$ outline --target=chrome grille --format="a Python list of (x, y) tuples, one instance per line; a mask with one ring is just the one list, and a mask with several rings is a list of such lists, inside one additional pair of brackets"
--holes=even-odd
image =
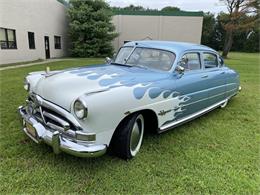
[(38, 104), (37, 100), (32, 97), (29, 97), (27, 101), (27, 112), (31, 115), (35, 117), (39, 122), (45, 125), (54, 130), (65, 131), (69, 130), (73, 130), (76, 131), (77, 129), (74, 125), (74, 124), (64, 117), (60, 115), (60, 114), (49, 108), (43, 106)]

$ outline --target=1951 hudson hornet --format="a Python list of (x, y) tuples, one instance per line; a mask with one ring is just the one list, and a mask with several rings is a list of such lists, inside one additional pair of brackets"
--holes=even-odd
[(29, 92), (27, 106), (19, 106), (19, 112), (23, 120), (23, 131), (34, 141), (38, 143), (42, 141), (52, 146), (55, 153), (64, 152), (81, 157), (94, 157), (103, 155), (109, 146), (115, 154), (125, 159), (129, 159), (137, 155), (142, 143), (144, 131), (149, 130), (154, 130), (160, 133), (197, 117), (217, 107), (225, 107), (229, 99), (240, 91), (239, 76), (235, 71), (225, 66), (223, 60), (216, 51), (205, 46), (187, 43), (154, 41), (137, 41), (127, 43), (121, 48), (113, 60), (107, 59), (107, 64), (89, 66), (58, 71), (31, 72), (26, 78), (24, 87)]

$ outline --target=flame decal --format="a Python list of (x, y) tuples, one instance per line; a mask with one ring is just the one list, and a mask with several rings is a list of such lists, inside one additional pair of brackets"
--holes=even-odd
[(70, 73), (75, 74), (79, 76), (85, 77), (91, 80), (97, 80), (101, 86), (108, 87), (113, 87), (113, 85), (118, 85), (130, 87), (134, 87), (133, 93), (136, 99), (142, 99), (145, 93), (149, 90), (149, 95), (152, 100), (158, 97), (162, 94), (164, 98), (172, 97), (172, 98), (180, 95), (174, 88), (174, 84), (170, 81), (168, 73), (160, 73), (142, 69), (135, 67), (131, 68), (132, 72), (128, 72), (123, 69), (126, 69), (122, 67), (108, 66), (98, 66), (96, 67), (89, 67), (81, 68), (74, 70), (70, 71)]
[(118, 86), (131, 87), (133, 95), (137, 100), (141, 100), (145, 103), (146, 102), (162, 102), (153, 109), (158, 113), (166, 113), (162, 115), (164, 121), (168, 122), (173, 120), (180, 114), (185, 110), (185, 104), (191, 99), (187, 96), (183, 95), (176, 91), (174, 82), (171, 78), (172, 74), (168, 73), (155, 72), (150, 70), (143, 69), (135, 67), (127, 67), (111, 66), (107, 65), (103, 66), (102, 66), (80, 68), (75, 70), (70, 71), (70, 73), (92, 80), (96, 80), (100, 86), (112, 88)]

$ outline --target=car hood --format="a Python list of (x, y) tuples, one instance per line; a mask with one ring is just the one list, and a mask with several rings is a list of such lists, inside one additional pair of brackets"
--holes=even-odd
[(112, 90), (115, 88), (124, 86), (131, 87), (135, 85), (141, 84), (145, 85), (155, 81), (164, 79), (169, 77), (170, 73), (155, 71), (137, 67), (120, 66), (116, 65), (109, 65), (106, 64), (102, 65), (98, 65), (65, 70), (64, 71), (56, 72), (52, 74), (46, 75), (41, 79), (39, 81), (33, 90), (37, 94), (43, 98), (56, 104), (66, 109), (66, 110), (70, 110), (72, 104), (76, 99), (82, 95), (86, 94), (97, 94), (107, 90)]

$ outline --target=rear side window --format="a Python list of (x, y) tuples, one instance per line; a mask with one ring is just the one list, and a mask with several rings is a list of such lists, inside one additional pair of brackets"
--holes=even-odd
[(203, 56), (204, 61), (204, 65), (206, 69), (210, 68), (214, 68), (218, 67), (218, 60), (217, 55), (210, 53), (204, 53)]
[(198, 53), (188, 53), (184, 55), (181, 60), (182, 64), (181, 66), (186, 70), (184, 71), (195, 70), (199, 70), (201, 67), (200, 58)]

